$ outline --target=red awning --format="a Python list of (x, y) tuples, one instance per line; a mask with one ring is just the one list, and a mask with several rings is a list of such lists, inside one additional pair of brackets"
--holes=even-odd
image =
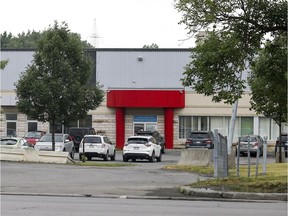
[(133, 90), (123, 89), (119, 90), (113, 90), (107, 90), (107, 107), (126, 107), (149, 108), (185, 108), (185, 91), (181, 89), (174, 90), (143, 90), (145, 89), (137, 90), (133, 89)]

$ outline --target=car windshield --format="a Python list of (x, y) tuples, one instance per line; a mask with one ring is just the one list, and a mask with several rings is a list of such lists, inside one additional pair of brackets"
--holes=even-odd
[(148, 142), (148, 140), (144, 138), (129, 138), (128, 140), (128, 144), (132, 144), (130, 143), (137, 144), (144, 144)]
[(191, 133), (190, 136), (190, 138), (193, 138), (196, 139), (194, 138), (198, 139), (209, 138), (209, 134), (207, 133)]
[(35, 131), (31, 131), (25, 134), (27, 135), (23, 136), (26, 138), (41, 138), (42, 133), (40, 132)]
[(18, 140), (12, 139), (1, 139), (1, 145), (16, 145), (17, 141)]
[(250, 137), (250, 142), (257, 142), (257, 141), (256, 137), (252, 137), (246, 136), (248, 137), (241, 137), (240, 141), (241, 140), (243, 142), (248, 142), (248, 141)]
[(84, 139), (84, 143), (101, 143), (101, 137), (85, 137)]
[[(40, 140), (40, 142), (52, 142), (52, 136), (51, 134), (47, 134), (43, 136), (42, 137)], [(59, 134), (61, 135), (56, 135), (55, 133), (55, 142), (63, 142), (63, 135)]]

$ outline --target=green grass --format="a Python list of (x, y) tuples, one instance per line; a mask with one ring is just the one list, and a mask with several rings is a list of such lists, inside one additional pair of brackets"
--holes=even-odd
[(206, 180), (202, 181), (198, 181), (190, 184), (191, 187), (196, 188), (208, 188), (214, 190), (230, 191), (243, 192), (250, 192), (273, 193), (287, 193), (287, 163), (277, 163), (273, 164), (267, 164), (266, 169), (266, 175), (262, 175), (262, 168), (261, 164), (258, 168), (258, 177), (255, 173), (256, 168), (255, 165), (250, 167), (250, 177), (248, 177), (248, 166), (240, 166), (239, 171), (239, 177), (237, 177), (237, 173), (236, 169), (229, 169), (229, 176), (225, 178), (212, 178), (214, 172), (213, 167), (186, 166), (170, 165), (165, 167), (165, 169), (176, 170), (190, 172), (195, 173), (206, 176), (211, 176), (211, 179)]

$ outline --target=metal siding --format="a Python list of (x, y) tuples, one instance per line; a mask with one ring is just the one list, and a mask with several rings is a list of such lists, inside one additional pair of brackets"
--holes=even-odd
[[(190, 51), (168, 51), (164, 52), (150, 51), (116, 51), (118, 52), (110, 51), (98, 51), (97, 54), (97, 64), (96, 62), (97, 79), (103, 86), (106, 91), (109, 88), (179, 88), (183, 88), (180, 80), (183, 76), (184, 66), (189, 63)], [(138, 57), (143, 57), (143, 61), (138, 62)]]
[(29, 64), (31, 64), (33, 57), (34, 52), (32, 51), (1, 51), (1, 60), (9, 60), (8, 64), (6, 66), (2, 72), (1, 70), (1, 90), (11, 90), (15, 89), (14, 83), (19, 79), (21, 72), (24, 72)]

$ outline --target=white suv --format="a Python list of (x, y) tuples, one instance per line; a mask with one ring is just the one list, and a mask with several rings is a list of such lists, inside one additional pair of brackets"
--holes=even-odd
[(127, 163), (129, 159), (132, 159), (133, 163), (137, 159), (147, 159), (151, 162), (154, 162), (155, 158), (158, 162), (161, 162), (162, 158), (161, 149), (161, 145), (156, 144), (156, 141), (154, 137), (150, 136), (131, 136), (124, 145), (123, 152), (123, 161)]
[(93, 156), (94, 157), (98, 157), (103, 158), (104, 161), (107, 161), (110, 156), (112, 162), (113, 160), (114, 162), (116, 155), (116, 151), (115, 147), (107, 136), (97, 135), (85, 135), (82, 140), (79, 146), (79, 159), (81, 160), (84, 154), (86, 156), (88, 160), (91, 160)]

